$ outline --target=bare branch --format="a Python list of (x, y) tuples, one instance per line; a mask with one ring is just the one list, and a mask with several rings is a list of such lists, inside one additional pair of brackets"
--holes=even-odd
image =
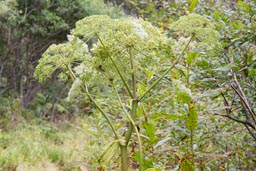
[(223, 115), (216, 113), (213, 114), (216, 115), (228, 118), (235, 121), (239, 123), (241, 123), (245, 125), (249, 126), (254, 129), (256, 129), (254, 125), (246, 120), (241, 120), (237, 118), (233, 117), (229, 115)]
[[(252, 108), (251, 108), (250, 104), (247, 99), (245, 94), (240, 84), (237, 79), (237, 77), (235, 72), (231, 67), (231, 72), (235, 85), (230, 84), (232, 85), (231, 86), (236, 93), (239, 97), (242, 105), (246, 114), (246, 116), (247, 120), (251, 120), (252, 118), (253, 123), (252, 123), (254, 126), (254, 130), (256, 126), (256, 115)], [(230, 64), (233, 65), (234, 65), (234, 60), (232, 54), (229, 59), (230, 60)]]
[(249, 125), (245, 125), (245, 126), (250, 134), (254, 139), (256, 142), (256, 134), (252, 132), (252, 130), (247, 126)]

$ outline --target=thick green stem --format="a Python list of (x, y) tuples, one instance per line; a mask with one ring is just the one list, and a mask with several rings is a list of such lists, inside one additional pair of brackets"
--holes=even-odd
[[(136, 100), (132, 100), (132, 104), (131, 117), (133, 121), (135, 121), (137, 113), (138, 101)], [(125, 136), (126, 144), (127, 146), (129, 142), (133, 131), (133, 125), (131, 121), (129, 124), (128, 131), (127, 131)]]
[(131, 69), (132, 75), (131, 73), (132, 83), (133, 93), (132, 91), (133, 95), (133, 99), (137, 98), (136, 97), (136, 88), (137, 90), (135, 76), (135, 71), (134, 67), (133, 58), (132, 50), (130, 47), (128, 50), (129, 52)]
[(194, 163), (194, 155), (195, 157), (194, 153), (193, 144), (194, 144), (193, 139), (193, 130), (191, 130), (190, 139), (190, 146), (192, 158), (193, 165)]
[[(139, 101), (135, 99), (136, 97), (136, 87), (137, 89), (136, 85), (135, 74), (133, 60), (132, 49), (130, 49), (132, 48), (128, 49), (130, 58), (130, 62), (132, 74), (131, 76), (132, 80), (133, 93), (132, 96), (133, 97), (132, 104), (132, 108), (131, 113), (130, 115), (132, 120), (135, 121), (137, 113), (138, 102)], [(126, 144), (127, 146), (129, 142), (133, 131), (134, 126), (132, 122), (130, 121), (128, 128), (128, 130), (126, 134)]]
[(192, 35), (190, 39), (179, 56), (167, 70), (152, 84), (143, 95), (138, 98), (138, 101), (140, 101), (155, 87), (163, 78), (164, 77), (169, 73), (171, 69), (173, 69), (178, 62), (183, 56), (186, 50), (193, 39), (194, 37), (194, 35)]
[(120, 144), (121, 152), (121, 170), (124, 171), (128, 171), (128, 158), (127, 149), (127, 145), (124, 145)]
[(124, 112), (128, 118), (131, 123), (132, 123), (136, 133), (138, 140), (139, 145), (140, 159), (140, 171), (142, 171), (143, 159), (143, 150), (142, 143), (140, 137), (139, 132), (134, 121), (129, 114), (125, 108), (117, 91), (115, 87), (113, 86), (117, 96), (120, 104)]

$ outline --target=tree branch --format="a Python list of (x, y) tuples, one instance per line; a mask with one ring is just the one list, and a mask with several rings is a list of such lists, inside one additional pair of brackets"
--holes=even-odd
[(233, 117), (229, 115), (223, 115), (216, 113), (213, 114), (216, 115), (228, 118), (239, 123), (241, 123), (245, 125), (247, 125), (254, 129), (255, 129), (255, 126), (251, 123), (246, 120), (241, 120), (237, 118)]
[[(235, 87), (231, 85), (232, 89), (233, 88), (240, 98), (241, 101), (244, 105), (243, 106), (246, 111), (248, 110), (254, 122), (254, 123), (256, 127), (256, 115), (255, 113), (251, 107), (245, 95), (244, 91), (243, 91), (241, 86), (237, 79), (235, 71), (232, 69), (231, 68), (231, 73), (234, 81), (237, 87)], [(234, 61), (233, 56), (230, 56), (230, 61), (231, 65), (234, 65)]]
[(250, 134), (254, 139), (256, 142), (256, 134), (253, 133), (248, 126), (249, 125), (245, 125), (246, 128)]

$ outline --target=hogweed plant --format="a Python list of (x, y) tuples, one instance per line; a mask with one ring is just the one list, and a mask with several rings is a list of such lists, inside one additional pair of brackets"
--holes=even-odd
[[(76, 28), (71, 31), (71, 35), (68, 35), (68, 42), (57, 45), (51, 45), (43, 55), (39, 62), (34, 75), (40, 82), (44, 82), (48, 78), (54, 73), (59, 73), (59, 79), (67, 81), (71, 79), (73, 83), (68, 94), (68, 99), (74, 99), (82, 95), (87, 97), (94, 105), (106, 120), (113, 133), (115, 140), (111, 142), (101, 156), (99, 160), (101, 164), (108, 163), (115, 155), (120, 154), (121, 158), (121, 171), (127, 171), (129, 166), (128, 155), (128, 149), (134, 130), (139, 146), (139, 162), (140, 170), (143, 170), (143, 151), (141, 134), (137, 127), (140, 121), (137, 112), (138, 108), (143, 100), (147, 100), (148, 95), (169, 73), (187, 52), (190, 43), (202, 33), (194, 30), (187, 35), (188, 39), (179, 53), (176, 58), (171, 47), (174, 45), (174, 39), (169, 38), (157, 28), (153, 26), (148, 22), (138, 19), (131, 18), (113, 19), (103, 15), (86, 17), (76, 23)], [(182, 98), (187, 89), (181, 86), (175, 90), (183, 93)], [(192, 97), (186, 98), (186, 103), (190, 103)], [(195, 118), (193, 124), (187, 126), (195, 128)], [(177, 22), (177, 30), (179, 25)], [(120, 122), (120, 117), (123, 122)]]

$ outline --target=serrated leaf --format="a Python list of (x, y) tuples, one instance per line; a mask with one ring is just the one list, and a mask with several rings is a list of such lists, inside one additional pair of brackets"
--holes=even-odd
[(188, 117), (186, 119), (186, 128), (191, 131), (193, 131), (197, 126), (198, 119), (198, 115), (195, 109), (195, 105), (194, 107), (195, 103), (194, 102), (190, 102), (189, 107)]

